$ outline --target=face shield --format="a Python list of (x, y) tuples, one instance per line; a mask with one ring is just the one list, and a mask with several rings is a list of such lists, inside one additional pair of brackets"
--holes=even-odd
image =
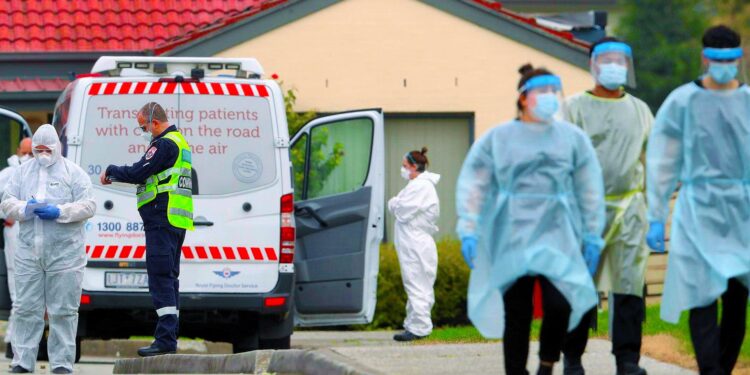
[(625, 85), (631, 88), (636, 88), (636, 80), (631, 48), (627, 44), (620, 42), (606, 42), (596, 46), (593, 51), (590, 62), (591, 73), (597, 83), (603, 86), (609, 90), (615, 90)]
[(564, 105), (560, 78), (554, 75), (541, 75), (529, 79), (519, 90), (520, 94), (525, 94), (527, 106), (526, 108), (529, 114), (539, 122), (548, 123), (553, 122), (556, 118), (560, 118), (560, 113), (562, 113), (562, 106)]
[(744, 53), (741, 47), (735, 48), (703, 48), (703, 57), (708, 61), (705, 65), (705, 74), (709, 75), (717, 84), (726, 84), (737, 78), (744, 82), (746, 81), (746, 77), (744, 68), (744, 64), (740, 64)]

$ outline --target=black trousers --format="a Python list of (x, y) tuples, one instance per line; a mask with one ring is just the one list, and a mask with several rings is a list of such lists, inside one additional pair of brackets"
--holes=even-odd
[(519, 279), (505, 292), (503, 297), (505, 306), (505, 327), (503, 343), (503, 349), (505, 361), (505, 371), (507, 375), (528, 374), (526, 367), (529, 351), (530, 333), (533, 311), (533, 292), (535, 281), (539, 280), (541, 285), (544, 315), (540, 335), (540, 347), (539, 356), (541, 361), (550, 362), (557, 362), (560, 357), (560, 352), (566, 333), (571, 309), (570, 305), (563, 295), (544, 277), (535, 277), (527, 276)]
[(718, 313), (718, 306), (717, 301), (708, 306), (691, 309), (689, 321), (692, 342), (695, 350), (700, 374), (705, 375), (730, 375), (736, 363), (745, 334), (746, 314), (748, 295), (748, 289), (736, 279), (729, 279), (728, 288), (721, 297), (722, 304), (721, 325), (717, 323)]
[(154, 344), (165, 350), (176, 350), (179, 326), (179, 275), (181, 252), (181, 248), (184, 241), (186, 230), (175, 228), (170, 226), (157, 229), (145, 231), (146, 237), (146, 262), (149, 290), (158, 318), (154, 336)]
[[(612, 351), (616, 358), (618, 365), (624, 363), (638, 363), (640, 358), (640, 352), (642, 340), (642, 326), (645, 316), (645, 307), (644, 300), (639, 296), (620, 294), (613, 294), (610, 302)], [(592, 325), (592, 321), (596, 318), (596, 312), (593, 308), (583, 318), (580, 324), (571, 332), (567, 335), (563, 348), (563, 352), (567, 358), (580, 358), (583, 354), (588, 341), (589, 329)]]

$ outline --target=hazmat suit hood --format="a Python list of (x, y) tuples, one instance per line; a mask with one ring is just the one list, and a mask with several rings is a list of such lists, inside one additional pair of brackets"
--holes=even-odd
[(415, 178), (416, 179), (423, 179), (428, 181), (434, 185), (437, 185), (441, 177), (439, 174), (433, 173), (428, 171), (424, 171)]
[(16, 155), (12, 155), (8, 158), (7, 159), (7, 163), (9, 167), (16, 167), (21, 165), (21, 162), (18, 156)]
[[(41, 164), (48, 167), (54, 164), (61, 159), (61, 145), (55, 128), (51, 124), (46, 124), (39, 127), (32, 137), (32, 152), (37, 160)], [(51, 162), (47, 165), (40, 161), (39, 153), (35, 149), (40, 146), (46, 146), (52, 151)]]

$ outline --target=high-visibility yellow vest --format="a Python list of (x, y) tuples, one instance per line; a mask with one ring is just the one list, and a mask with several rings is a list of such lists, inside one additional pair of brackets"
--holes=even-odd
[(139, 185), (137, 192), (137, 207), (139, 208), (155, 199), (159, 193), (168, 193), (167, 217), (170, 224), (175, 227), (190, 230), (194, 229), (193, 222), (191, 150), (181, 133), (173, 131), (166, 134), (162, 137), (173, 141), (179, 148), (178, 156), (173, 166), (155, 175), (149, 177), (144, 185)]

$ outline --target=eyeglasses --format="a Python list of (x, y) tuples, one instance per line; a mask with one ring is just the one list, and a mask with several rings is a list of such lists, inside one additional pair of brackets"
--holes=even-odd
[(43, 153), (52, 154), (52, 150), (50, 149), (34, 149), (34, 152), (37, 153)]

